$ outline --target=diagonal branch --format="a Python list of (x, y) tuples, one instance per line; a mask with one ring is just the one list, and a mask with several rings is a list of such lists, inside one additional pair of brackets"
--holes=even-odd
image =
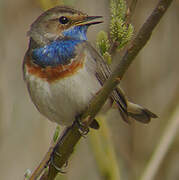
[[(119, 79), (122, 79), (123, 76), (132, 62), (139, 52), (145, 45), (148, 41), (149, 40), (153, 30), (159, 22), (161, 18), (164, 14), (170, 5), (172, 1), (173, 0), (160, 0), (156, 7), (140, 29), (137, 35), (131, 43), (129, 47), (126, 51), (120, 62), (113, 73), (111, 75), (109, 79), (108, 79), (99, 93), (92, 101), (86, 111), (83, 113), (82, 118), (82, 122), (85, 122), (87, 128), (89, 124), (99, 111), (106, 100), (115, 87), (119, 84)], [(72, 153), (75, 146), (78, 142), (82, 136), (79, 131), (79, 129), (78, 125), (75, 121), (74, 124), (65, 131), (57, 146), (56, 147), (55, 151), (58, 152), (58, 156), (54, 153), (53, 163), (60, 168), (67, 162), (69, 158)], [(55, 178), (58, 172), (54, 167), (51, 163), (49, 166), (48, 176), (44, 176), (40, 179), (46, 180), (44, 179), (52, 180)]]
[(132, 62), (139, 52), (145, 45), (148, 41), (149, 40), (153, 30), (159, 22), (161, 18), (164, 14), (168, 8), (172, 1), (173, 0), (160, 0), (156, 7), (152, 13), (148, 18), (139, 31), (137, 35), (131, 43), (129, 47), (126, 51), (120, 62), (113, 73), (111, 75), (109, 79), (107, 80), (102, 89), (98, 95), (92, 102), (83, 116), (84, 118), (88, 116), (93, 117), (98, 113), (101, 107), (105, 102), (109, 95), (113, 90), (119, 83), (119, 79), (123, 79), (122, 78), (124, 74), (127, 70)]

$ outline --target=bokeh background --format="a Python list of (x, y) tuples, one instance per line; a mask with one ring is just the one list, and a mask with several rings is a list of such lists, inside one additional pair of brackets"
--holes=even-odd
[[(150, 124), (146, 125), (135, 123), (129, 125), (121, 121), (119, 113), (115, 110), (111, 110), (107, 115), (107, 121), (111, 130), (111, 137), (115, 150), (120, 173), (123, 180), (132, 180), (139, 179), (157, 146), (160, 142), (162, 134), (172, 121), (179, 105), (179, 40), (178, 36), (179, 30), (179, 2), (175, 0), (155, 30), (149, 42), (137, 57), (126, 73), (122, 83), (122, 86), (129, 98), (131, 100), (144, 106), (159, 115), (159, 119), (154, 119)], [(56, 125), (43, 118), (35, 108), (28, 95), (22, 75), (22, 65), (23, 57), (28, 45), (28, 38), (26, 35), (30, 25), (41, 13), (45, 1), (35, 0), (0, 0), (0, 179), (5, 180), (18, 180), (23, 179), (24, 174), (27, 169), (33, 170), (38, 164), (44, 155), (48, 148)], [(63, 179), (76, 180), (86, 179), (87, 180), (97, 180), (102, 179), (95, 161), (94, 154), (89, 142), (89, 138), (81, 140), (69, 162), (68, 173), (62, 176)], [(104, 15), (104, 23), (90, 29), (88, 35), (90, 41), (95, 45), (96, 34), (101, 30), (109, 31), (109, 0), (69, 0), (64, 2), (91, 15)], [(176, 134), (154, 179), (159, 180), (179, 180), (179, 134)], [(135, 13), (132, 19), (136, 33), (156, 4), (156, 0), (138, 0), (138, 2)]]

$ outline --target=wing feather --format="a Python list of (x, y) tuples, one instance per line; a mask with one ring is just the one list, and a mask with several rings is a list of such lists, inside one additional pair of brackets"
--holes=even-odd
[[(118, 87), (114, 89), (115, 90), (111, 93), (110, 97), (112, 101), (117, 103), (118, 107), (118, 109), (122, 117), (122, 118), (125, 122), (129, 122), (129, 116), (140, 122), (145, 123), (151, 122), (150, 121), (150, 119), (153, 118), (157, 118), (157, 115), (156, 115), (149, 110), (141, 106), (128, 101), (128, 100), (125, 95), (125, 94), (119, 85)], [(108, 64), (106, 63), (105, 62), (102, 56), (97, 52), (95, 48), (93, 48), (89, 42), (86, 42), (85, 47), (90, 55), (94, 61), (90, 62), (89, 65), (88, 69), (94, 74), (96, 75), (96, 77), (101, 85), (102, 86), (109, 77), (111, 73), (111, 70)]]

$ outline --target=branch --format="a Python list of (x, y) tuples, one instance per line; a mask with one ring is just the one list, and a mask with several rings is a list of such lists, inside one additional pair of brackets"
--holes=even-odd
[[(154, 179), (157, 174), (161, 164), (164, 160), (165, 156), (168, 152), (170, 147), (171, 147), (173, 142), (175, 139), (179, 129), (179, 93), (178, 95), (179, 89), (179, 85), (178, 85), (172, 97), (166, 110), (166, 112), (164, 109), (164, 116), (163, 114), (164, 119), (161, 121), (165, 122), (166, 119), (167, 121), (167, 123), (165, 128), (161, 136), (158, 141), (157, 145), (154, 151), (155, 152), (152, 152), (149, 162), (147, 162), (146, 167), (145, 167), (140, 179), (141, 180), (150, 180)], [(172, 115), (171, 113), (172, 111)]]
[(169, 150), (169, 149), (175, 138), (178, 133), (179, 127), (179, 106), (177, 106), (168, 123), (158, 143), (157, 142), (157, 146), (149, 162), (144, 170), (144, 171), (140, 179), (141, 180), (150, 180), (154, 179), (160, 167), (160, 165), (164, 159), (165, 156)]
[[(92, 120), (96, 115), (98, 113), (102, 106), (105, 102), (110, 94), (119, 83), (119, 79), (123, 79), (122, 78), (124, 74), (127, 70), (132, 62), (139, 52), (145, 45), (149, 39), (151, 35), (153, 30), (159, 22), (161, 18), (164, 14), (170, 5), (172, 1), (173, 0), (160, 0), (156, 7), (143, 25), (125, 53), (116, 69), (115, 70), (111, 75), (109, 79), (108, 79), (99, 93), (92, 101), (87, 109), (83, 114), (82, 117), (82, 123), (88, 127)], [(60, 140), (57, 147), (56, 145), (55, 151), (59, 154), (58, 155), (54, 153), (53, 160), (54, 164), (60, 168), (62, 168), (64, 165), (68, 160), (75, 146), (82, 136), (79, 131), (79, 127), (77, 123), (75, 121), (72, 126), (67, 128), (66, 130), (60, 139)], [(43, 176), (43, 180), (47, 178), (49, 180), (53, 180), (56, 176), (58, 172), (51, 163), (49, 166), (49, 169), (47, 177)]]
[(84, 118), (88, 116), (94, 118), (95, 116), (99, 111), (102, 106), (103, 105), (110, 94), (119, 83), (118, 79), (122, 79), (122, 78), (124, 74), (127, 70), (132, 62), (139, 52), (145, 45), (148, 41), (149, 40), (153, 30), (159, 22), (161, 18), (164, 14), (168, 8), (172, 1), (173, 0), (160, 0), (156, 7), (152, 13), (143, 25), (139, 31), (137, 35), (129, 46), (117, 67), (108, 80), (107, 80), (99, 94), (96, 97), (91, 103), (87, 110), (83, 115), (83, 119)]

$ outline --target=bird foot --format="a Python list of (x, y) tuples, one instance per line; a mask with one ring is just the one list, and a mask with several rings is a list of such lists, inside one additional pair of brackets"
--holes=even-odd
[(78, 126), (80, 134), (85, 138), (86, 138), (87, 133), (88, 135), (89, 129), (88, 127), (87, 127), (81, 122), (79, 116), (77, 119), (76, 117), (76, 122)]
[(63, 168), (57, 166), (54, 161), (54, 157), (55, 155), (59, 157), (60, 158), (61, 158), (61, 154), (56, 151), (56, 149), (54, 149), (54, 151), (51, 156), (50, 160), (50, 164), (60, 173), (65, 174), (66, 173), (65, 169), (68, 165), (68, 161), (67, 160), (63, 166)]

